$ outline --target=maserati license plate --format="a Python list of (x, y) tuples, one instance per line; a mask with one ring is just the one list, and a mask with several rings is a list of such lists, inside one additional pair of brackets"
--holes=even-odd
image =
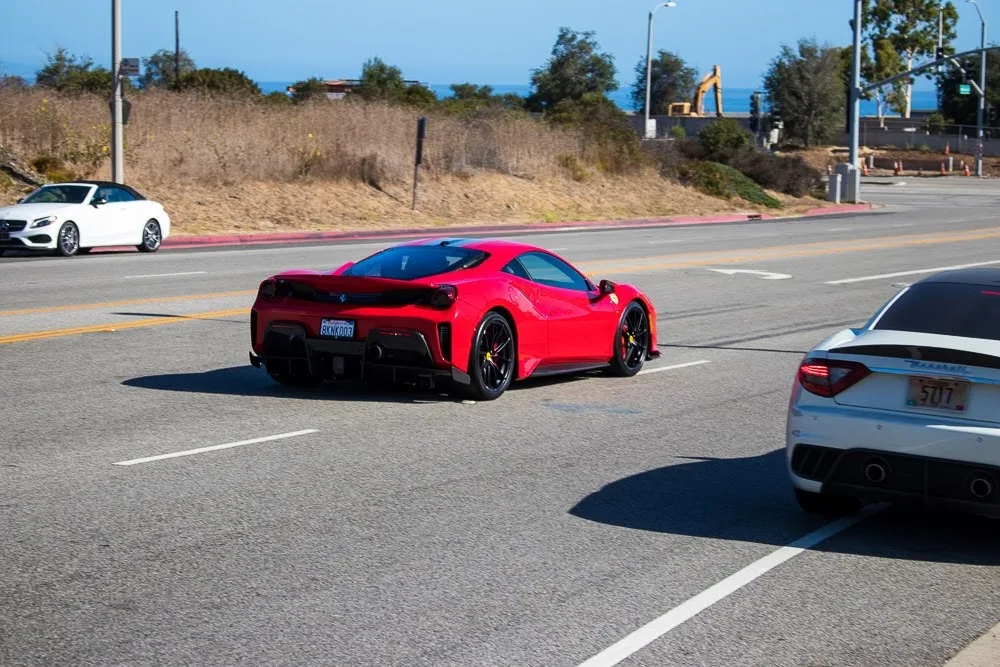
[(320, 329), (320, 336), (341, 339), (353, 339), (355, 332), (355, 322), (352, 320), (322, 319)]
[(922, 408), (961, 413), (966, 413), (970, 383), (966, 382), (923, 378), (910, 378), (907, 399), (907, 407)]

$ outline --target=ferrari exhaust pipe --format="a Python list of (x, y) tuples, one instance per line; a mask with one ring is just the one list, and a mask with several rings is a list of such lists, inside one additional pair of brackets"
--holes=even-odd
[(371, 347), (369, 352), (374, 360), (381, 360), (384, 355), (384, 350), (380, 345), (376, 344)]
[(888, 476), (888, 468), (883, 460), (876, 458), (872, 458), (867, 461), (864, 467), (864, 475), (869, 482), (876, 484), (880, 484), (884, 482)]
[(994, 488), (992, 480), (985, 476), (977, 475), (971, 481), (969, 485), (969, 489), (973, 496), (980, 500), (988, 498), (993, 494)]

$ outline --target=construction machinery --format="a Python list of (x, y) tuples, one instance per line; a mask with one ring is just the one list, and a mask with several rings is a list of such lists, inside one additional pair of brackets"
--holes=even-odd
[(709, 90), (714, 87), (716, 104), (716, 116), (723, 117), (721, 69), (719, 65), (715, 65), (712, 72), (705, 76), (699, 85), (694, 96), (693, 102), (671, 103), (668, 109), (668, 116), (705, 117), (704, 105), (704, 97)]

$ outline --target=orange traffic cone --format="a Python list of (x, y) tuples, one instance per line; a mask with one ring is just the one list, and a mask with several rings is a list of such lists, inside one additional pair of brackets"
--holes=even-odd
[(945, 155), (949, 155), (950, 153), (950, 142), (947, 142), (945, 148), (944, 153)]
[(971, 174), (970, 169), (968, 165), (965, 165), (964, 170), (964, 175), (966, 176), (970, 176)]
[(944, 162), (940, 162), (940, 174), (942, 175), (946, 175), (946, 170)]

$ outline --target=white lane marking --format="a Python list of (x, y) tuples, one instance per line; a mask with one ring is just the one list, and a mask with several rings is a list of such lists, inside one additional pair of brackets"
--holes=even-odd
[(900, 228), (909, 227), (913, 226), (913, 223), (897, 223), (899, 224), (895, 224), (891, 225), (891, 227), (896, 228)]
[(732, 276), (738, 274), (745, 274), (758, 276), (765, 280), (781, 280), (793, 278), (791, 275), (766, 271), (742, 269), (707, 269), (711, 271)]
[(579, 667), (610, 667), (617, 664), (683, 623), (775, 568), (805, 551), (863, 521), (876, 511), (880, 511), (883, 506), (875, 506), (878, 508), (830, 523), (758, 560), (688, 600), (625, 637), (601, 652), (579, 665)]
[(891, 278), (928, 273), (933, 273), (950, 270), (955, 270), (1000, 264), (1000, 260), (949, 266), (898, 272), (831, 281), (826, 282), (827, 285), (837, 285), (868, 281)]
[(650, 368), (639, 371), (637, 375), (649, 374), (697, 366), (712, 363), (708, 360), (701, 360), (692, 362), (678, 364), (669, 366)]
[(853, 229), (854, 228), (848, 227), (840, 227), (838, 228), (831, 228), (826, 231), (831, 232), (836, 232), (849, 231)]
[(151, 278), (180, 276), (199, 275), (208, 273), (205, 271), (196, 271), (192, 272), (165, 273), (161, 274), (151, 274), (141, 275), (125, 276), (126, 279)]
[(213, 446), (130, 460), (115, 463), (112, 465), (125, 466), (129, 466), (156, 461), (214, 451), (289, 438), (310, 434), (318, 432), (318, 430), (312, 429), (258, 438)]

